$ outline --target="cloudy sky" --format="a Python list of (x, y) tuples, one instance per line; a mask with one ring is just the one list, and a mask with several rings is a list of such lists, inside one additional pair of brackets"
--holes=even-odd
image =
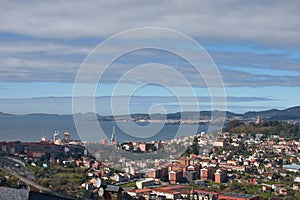
[[(152, 1), (91, 1), (87, 2), (79, 1), (0, 1), (0, 111), (19, 114), (40, 112), (55, 113), (72, 113), (71, 100), (73, 92), (73, 85), (78, 71), (83, 61), (96, 46), (110, 37), (123, 31), (145, 27), (159, 27), (175, 30), (187, 35), (199, 43), (208, 53), (216, 65), (224, 83), (228, 110), (238, 112), (276, 108), (281, 109), (300, 104), (300, 1), (239, 1), (235, 0), (223, 1), (160, 1), (156, 3)], [(182, 59), (163, 51), (145, 49), (124, 55), (114, 61), (100, 81), (100, 85), (96, 92), (98, 113), (103, 114), (109, 114), (109, 110), (103, 109), (109, 100), (105, 101), (106, 97), (112, 95), (112, 91), (120, 77), (136, 66), (148, 63), (158, 63), (167, 65), (185, 77), (191, 85), (203, 109), (210, 109), (209, 92), (201, 79), (196, 77), (192, 66)], [(131, 101), (132, 112), (144, 112), (154, 104), (165, 105), (168, 112), (177, 111), (179, 106), (173, 98), (166, 98), (174, 95), (167, 89), (157, 85), (150, 85), (139, 89), (133, 95), (139, 97)], [(139, 81), (136, 77), (156, 78), (156, 82), (166, 80), (180, 91), (176, 96), (183, 96), (188, 98), (184, 84), (168, 74), (156, 72), (153, 76), (153, 68), (149, 67), (142, 70), (134, 71), (130, 79), (122, 83), (122, 89), (127, 88)], [(137, 41), (141, 43), (151, 40), (176, 43), (176, 39), (157, 34), (154, 38), (150, 38), (146, 35), (133, 35), (129, 38), (124, 38), (112, 48), (106, 49), (105, 53), (98, 56), (107, 58), (115, 52)], [(114, 96), (130, 95), (124, 89)], [(88, 75), (95, 75), (95, 71), (91, 70)], [(84, 91), (81, 96), (89, 96)], [(94, 66), (99, 67), (101, 62)]]

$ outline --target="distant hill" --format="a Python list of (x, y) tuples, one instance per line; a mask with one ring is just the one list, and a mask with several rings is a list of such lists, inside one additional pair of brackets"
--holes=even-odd
[(13, 114), (5, 113), (0, 111), (0, 116), (15, 116)]
[(28, 114), (24, 116), (38, 117), (53, 117), (68, 116), (72, 116), (70, 115), (64, 115), (54, 114), (40, 113), (31, 113), (33, 114)]
[[(297, 106), (282, 110), (274, 109), (263, 111), (256, 111), (258, 112), (250, 111), (243, 114), (239, 114), (227, 111), (226, 112), (226, 119), (229, 120), (235, 119), (248, 120), (252, 120), (260, 116), (261, 119), (270, 120), (300, 120), (300, 106)], [(180, 119), (183, 114), (184, 118), (193, 119), (202, 118), (210, 118), (212, 113), (212, 111), (200, 111), (200, 113), (198, 112), (180, 112), (167, 114), (167, 119)], [(130, 116), (135, 119), (140, 118), (150, 118), (150, 116), (145, 114), (135, 114)], [(215, 111), (214, 115), (219, 116), (223, 116), (225, 111)], [(158, 118), (159, 114), (156, 114), (151, 117), (154, 117)]]
[(252, 118), (259, 116), (263, 119), (276, 120), (293, 120), (300, 119), (300, 106), (297, 106), (282, 110), (274, 109), (264, 111), (254, 112), (247, 112), (243, 114), (243, 117), (247, 119)]
[[(216, 116), (223, 116), (224, 112), (225, 112), (227, 120), (237, 119), (244, 120), (251, 120), (256, 119), (259, 115), (261, 119), (268, 120), (300, 120), (300, 106), (291, 107), (283, 110), (274, 109), (262, 111), (250, 111), (243, 114), (238, 114), (231, 112), (227, 111), (215, 111)], [(151, 119), (169, 119), (178, 120), (182, 117), (185, 119), (199, 119), (199, 115), (201, 119), (207, 119), (211, 117), (212, 111), (199, 111), (201, 112), (187, 111), (189, 112), (184, 112), (170, 113), (166, 115), (162, 114), (151, 114), (151, 116), (148, 114), (142, 114), (144, 113), (138, 114), (125, 115), (111, 116), (103, 116), (97, 115), (98, 120), (102, 121), (125, 120), (135, 120), (146, 119), (144, 120)], [(46, 113), (35, 113), (31, 114), (24, 115), (22, 116), (35, 117), (72, 117), (72, 115), (44, 114)], [(0, 116), (17, 116), (19, 115), (14, 115), (2, 112), (0, 112)], [(84, 116), (91, 116), (91, 113), (87, 113), (85, 114), (78, 114)]]
[[(247, 121), (248, 120), (255, 120), (259, 115), (261, 119), (268, 120), (300, 120), (300, 106), (297, 106), (282, 110), (274, 109), (263, 111), (250, 111), (243, 114), (239, 114), (227, 111), (216, 111), (213, 113), (217, 116), (222, 116), (226, 115), (226, 119), (229, 120), (238, 119)], [(146, 120), (151, 118), (154, 119), (169, 119), (178, 120), (182, 117), (185, 119), (200, 119), (206, 119), (211, 118), (212, 111), (202, 111), (198, 112), (188, 111), (189, 112), (184, 112), (170, 113), (166, 116), (162, 114), (152, 114), (151, 116), (147, 114), (134, 114), (130, 115), (110, 116), (99, 116), (99, 120), (106, 120), (110, 121), (113, 120), (128, 119), (138, 120), (142, 119)]]

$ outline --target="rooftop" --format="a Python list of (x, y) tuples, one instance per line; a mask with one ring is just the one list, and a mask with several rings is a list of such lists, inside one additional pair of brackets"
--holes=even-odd
[(250, 198), (248, 199), (256, 197), (258, 195), (245, 194), (241, 194), (229, 192), (230, 193), (226, 193), (219, 196), (223, 196), (231, 197), (240, 198), (247, 198), (245, 199)]
[(209, 191), (203, 190), (194, 190), (194, 192), (200, 193), (204, 194), (202, 193), (207, 194), (212, 194), (217, 195), (220, 193), (216, 192)]
[(29, 190), (23, 189), (15, 189), (3, 187), (0, 187), (0, 197), (1, 197), (0, 199), (6, 199), (21, 200), (28, 199), (29, 195)]
[(285, 169), (289, 169), (300, 170), (300, 165), (294, 164), (290, 165), (283, 165), (284, 170)]

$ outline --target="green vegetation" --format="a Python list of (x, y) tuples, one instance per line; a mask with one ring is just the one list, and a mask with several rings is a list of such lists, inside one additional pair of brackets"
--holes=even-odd
[(32, 167), (34, 166), (29, 165), (27, 166), (32, 173), (33, 173), (37, 180), (37, 183), (44, 187), (49, 187), (53, 191), (67, 195), (73, 196), (80, 197), (82, 192), (78, 187), (84, 182), (87, 180), (85, 173), (86, 169), (78, 167), (73, 167), (73, 166), (69, 168), (62, 165), (57, 164), (53, 164), (48, 167), (49, 168), (44, 168), (40, 166)]
[(135, 187), (136, 185), (136, 181), (132, 181), (134, 182), (129, 182), (122, 185), (120, 186), (125, 187)]
[(224, 132), (239, 133), (249, 133), (254, 135), (255, 134), (262, 134), (266, 137), (272, 135), (278, 135), (281, 137), (292, 139), (300, 139), (300, 125), (298, 124), (291, 124), (286, 122), (280, 121), (266, 121), (261, 124), (257, 124), (253, 123), (245, 124), (244, 122), (240, 121), (231, 121), (227, 123), (227, 124), (223, 129)]
[(193, 142), (193, 143), (185, 152), (182, 156), (185, 157), (191, 155), (189, 154), (194, 154), (198, 155), (199, 153), (198, 141), (198, 137), (194, 137)]
[(274, 194), (274, 192), (267, 191), (265, 192), (262, 191), (262, 186), (260, 185), (248, 183), (244, 183), (234, 182), (226, 184), (219, 184), (212, 181), (207, 181), (208, 187), (206, 186), (200, 186), (193, 183), (190, 183), (188, 186), (189, 189), (210, 191), (215, 192), (224, 193), (231, 192), (247, 194), (259, 195), (261, 200), (268, 200), (271, 198), (278, 198), (283, 200), (294, 199), (292, 200), (299, 199), (300, 199), (300, 191), (292, 191), (292, 190), (288, 192), (288, 196), (278, 196)]
[(11, 175), (5, 171), (1, 169), (0, 170), (0, 175), (1, 183), (0, 185), (4, 185), (8, 187), (17, 188), (18, 188), (18, 178), (14, 176)]

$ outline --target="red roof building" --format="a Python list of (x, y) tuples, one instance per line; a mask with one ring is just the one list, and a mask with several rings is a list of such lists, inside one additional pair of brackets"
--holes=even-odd
[(227, 194), (222, 194), (218, 196), (218, 200), (260, 200), (260, 197), (257, 195), (245, 194), (229, 193), (225, 193)]

